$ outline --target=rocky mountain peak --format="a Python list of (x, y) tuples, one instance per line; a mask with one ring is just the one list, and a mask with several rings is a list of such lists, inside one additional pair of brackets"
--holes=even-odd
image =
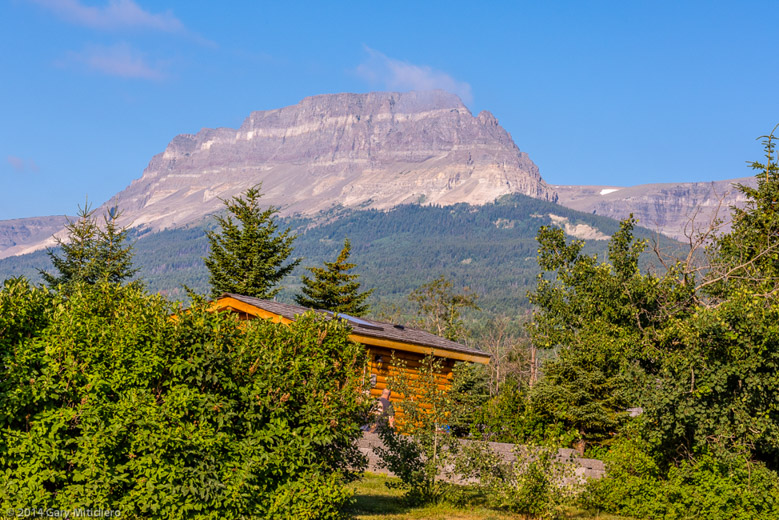
[(499, 125), (497, 118), (490, 112), (485, 109), (478, 114), (477, 118), (479, 122), (486, 126), (498, 127)]
[(448, 204), (463, 202), (481, 205), (507, 193), (520, 193), (552, 201), (557, 195), (542, 181), (536, 165), (516, 145), (491, 113), (485, 111), (475, 118), (457, 96), (440, 90), (424, 92), (376, 92), (365, 94), (343, 93), (308, 97), (289, 107), (251, 113), (238, 129), (224, 128), (208, 129), (175, 137), (163, 152), (152, 159), (142, 176), (108, 203), (122, 207), (126, 224), (157, 229), (179, 226), (221, 209), (221, 198), (230, 197), (262, 181), (266, 203), (282, 208), (282, 213), (313, 213), (333, 206), (389, 208), (401, 203)]

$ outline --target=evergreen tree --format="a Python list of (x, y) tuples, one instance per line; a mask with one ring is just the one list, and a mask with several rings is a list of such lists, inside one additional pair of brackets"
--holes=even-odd
[(94, 212), (91, 208), (86, 203), (84, 207), (79, 206), (78, 217), (75, 221), (68, 219), (65, 228), (67, 232), (67, 241), (55, 236), (53, 238), (62, 250), (62, 256), (57, 255), (53, 249), (48, 249), (47, 253), (57, 273), (55, 274), (39, 270), (46, 283), (53, 288), (58, 286), (81, 282), (92, 284), (96, 282), (97, 245), (98, 226), (94, 216)]
[(117, 221), (122, 214), (115, 206), (108, 210), (107, 215), (103, 215), (104, 225), (98, 231), (98, 240), (96, 244), (98, 263), (97, 261), (98, 279), (111, 283), (120, 283), (136, 274), (139, 268), (132, 268), (133, 252), (133, 246), (127, 242), (128, 229), (118, 226)]
[(680, 283), (674, 272), (659, 277), (639, 272), (639, 258), (646, 245), (645, 241), (635, 239), (633, 233), (636, 220), (631, 217), (624, 221), (609, 242), (609, 262), (600, 262), (599, 258), (581, 253), (584, 243), (580, 241), (567, 242), (563, 230), (544, 226), (538, 232), (539, 249), (538, 262), (543, 271), (537, 278), (537, 289), (528, 296), (536, 308), (528, 329), (535, 347), (557, 351), (556, 355), (542, 366), (543, 376), (533, 388), (531, 394), (534, 413), (549, 423), (559, 423), (577, 432), (583, 442), (607, 442), (627, 416), (624, 412), (625, 408), (641, 406), (647, 394), (651, 400), (653, 389), (645, 387), (643, 376), (648, 373), (650, 383), (654, 383), (660, 361), (645, 340), (650, 341), (669, 325), (671, 316), (682, 319), (689, 315), (693, 288)]
[(297, 303), (303, 306), (356, 316), (362, 316), (367, 313), (369, 307), (365, 302), (374, 289), (360, 293), (360, 283), (356, 281), (359, 275), (347, 273), (357, 265), (347, 262), (351, 249), (350, 241), (346, 238), (342, 249), (335, 262), (325, 262), (325, 268), (307, 267), (314, 277), (302, 276), (302, 294), (295, 297)]
[(99, 282), (120, 283), (134, 275), (138, 271), (132, 267), (132, 245), (126, 244), (128, 230), (119, 227), (117, 223), (120, 213), (115, 207), (110, 209), (104, 217), (104, 224), (102, 229), (87, 202), (83, 208), (79, 206), (78, 217), (75, 221), (68, 220), (66, 227), (68, 237), (64, 240), (55, 236), (55, 240), (62, 251), (61, 257), (51, 248), (47, 252), (57, 273), (50, 273), (40, 270), (45, 282), (52, 288), (59, 286), (67, 288), (78, 283), (93, 285)]
[(769, 135), (762, 136), (765, 154), (765, 162), (751, 162), (750, 167), (758, 172), (756, 176), (757, 186), (737, 185), (737, 189), (745, 195), (746, 203), (743, 207), (731, 207), (731, 231), (716, 238), (710, 249), (712, 264), (703, 283), (699, 287), (709, 294), (721, 300), (727, 298), (739, 289), (747, 289), (774, 299), (779, 292), (779, 163), (776, 157), (775, 142), (777, 125)]
[(300, 260), (296, 259), (284, 265), (292, 251), (295, 235), (290, 234), (290, 228), (278, 234), (275, 219), (277, 209), (272, 207), (262, 210), (259, 203), (262, 194), (259, 185), (248, 189), (242, 196), (237, 196), (224, 202), (229, 214), (225, 216), (217, 216), (216, 221), (221, 229), (217, 232), (211, 231), (206, 233), (210, 244), (209, 256), (204, 259), (210, 274), (211, 295), (215, 298), (226, 292), (235, 293), (263, 299), (272, 299), (281, 290), (274, 287), (299, 264)]

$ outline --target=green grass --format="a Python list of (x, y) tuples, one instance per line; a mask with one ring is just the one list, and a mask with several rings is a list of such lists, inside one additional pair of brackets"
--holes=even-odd
[[(362, 479), (349, 485), (355, 492), (355, 502), (348, 511), (360, 520), (388, 519), (393, 520), (417, 520), (421, 519), (440, 520), (525, 520), (524, 516), (487, 508), (482, 497), (464, 488), (462, 490), (467, 497), (467, 505), (459, 506), (447, 503), (434, 505), (413, 507), (404, 504), (399, 490), (387, 488), (386, 483), (398, 479), (366, 472)], [(573, 508), (568, 511), (565, 519), (576, 520), (630, 520), (625, 517), (594, 513)]]

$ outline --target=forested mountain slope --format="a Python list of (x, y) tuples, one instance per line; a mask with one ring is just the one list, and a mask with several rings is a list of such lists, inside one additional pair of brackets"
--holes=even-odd
[[(468, 288), (478, 294), (481, 308), (486, 311), (512, 313), (530, 311), (525, 293), (534, 286), (538, 274), (536, 232), (541, 225), (556, 225), (564, 227), (567, 233), (595, 239), (587, 240), (586, 253), (597, 253), (605, 259), (608, 237), (618, 229), (618, 222), (609, 218), (577, 212), (548, 202), (516, 194), (504, 197), (494, 203), (478, 206), (464, 204), (442, 207), (436, 206), (402, 205), (388, 211), (338, 208), (311, 218), (285, 218), (280, 221), (281, 228), (289, 226), (297, 233), (294, 256), (303, 258), (302, 264), (286, 282), (279, 299), (290, 301), (299, 284), (299, 277), (305, 266), (317, 266), (336, 257), (346, 236), (352, 242), (352, 258), (365, 288), (374, 288), (373, 305), (406, 304), (406, 297), (413, 289), (441, 275), (451, 278), (458, 289)], [(209, 249), (204, 230), (213, 225), (207, 220), (197, 225), (155, 233), (135, 234), (135, 265), (141, 268), (138, 275), (151, 291), (164, 293), (173, 299), (185, 299), (182, 284), (204, 293), (208, 290), (208, 273), (201, 261)], [(51, 269), (46, 252), (41, 252), (0, 260), (0, 278), (23, 275), (39, 282), (38, 269)], [(649, 230), (639, 229), (637, 235), (643, 239), (653, 236)], [(666, 245), (673, 244), (669, 239), (663, 239)]]

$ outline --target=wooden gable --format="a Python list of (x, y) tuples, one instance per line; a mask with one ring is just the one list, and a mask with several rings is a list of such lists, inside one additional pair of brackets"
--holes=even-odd
[[(491, 355), (418, 329), (362, 318), (356, 318), (344, 315), (339, 317), (350, 322), (352, 329), (351, 340), (362, 344), (367, 348), (369, 360), (366, 376), (371, 378), (371, 396), (378, 397), (387, 385), (387, 380), (398, 367), (391, 366), (392, 356), (403, 361), (405, 368), (412, 376), (418, 372), (421, 361), (428, 355), (436, 356), (442, 363), (442, 370), (437, 382), (441, 388), (449, 388), (451, 384), (452, 372), (456, 362), (470, 362), (488, 364)], [(233, 294), (224, 294), (211, 304), (214, 310), (223, 310), (237, 313), (241, 319), (268, 319), (274, 322), (287, 324), (293, 322), (296, 316), (311, 310), (305, 307)], [(329, 316), (335, 316), (327, 311), (313, 310)]]

